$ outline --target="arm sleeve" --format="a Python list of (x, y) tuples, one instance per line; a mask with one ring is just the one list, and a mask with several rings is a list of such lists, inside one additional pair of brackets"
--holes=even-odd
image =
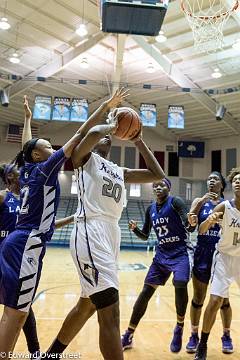
[(172, 203), (172, 205), (174, 209), (178, 214), (180, 216), (181, 220), (187, 231), (192, 232), (195, 230), (195, 227), (193, 227), (189, 224), (188, 219), (188, 210), (186, 205), (183, 200), (179, 197), (174, 197)]
[(66, 159), (64, 152), (62, 148), (61, 148), (54, 153), (45, 161), (39, 164), (38, 167), (42, 174), (46, 176), (44, 177), (48, 177), (52, 174), (54, 174), (58, 173)]
[(143, 240), (147, 240), (150, 234), (150, 233), (152, 226), (150, 215), (150, 206), (149, 206), (146, 211), (145, 216), (145, 221), (142, 230), (140, 230), (137, 226), (133, 231), (137, 236)]

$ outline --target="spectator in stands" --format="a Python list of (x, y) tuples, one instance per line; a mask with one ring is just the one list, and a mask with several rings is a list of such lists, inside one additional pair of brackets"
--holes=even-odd
[(170, 345), (171, 351), (175, 353), (181, 351), (184, 320), (188, 302), (188, 294), (187, 285), (191, 276), (193, 249), (189, 240), (189, 236), (188, 231), (193, 232), (195, 225), (192, 220), (192, 226), (188, 223), (187, 207), (181, 198), (170, 196), (171, 182), (166, 178), (161, 181), (153, 184), (153, 190), (157, 200), (146, 209), (145, 222), (141, 231), (137, 226), (137, 224), (134, 220), (130, 220), (129, 227), (141, 240), (147, 240), (153, 227), (157, 237), (158, 242), (155, 256), (145, 279), (143, 288), (135, 303), (128, 328), (122, 338), (122, 346), (124, 350), (132, 348), (133, 342), (133, 336), (136, 329), (147, 308), (148, 303), (158, 286), (164, 286), (173, 272), (173, 283), (175, 290), (175, 302), (177, 317), (177, 323), (175, 327), (172, 341)]

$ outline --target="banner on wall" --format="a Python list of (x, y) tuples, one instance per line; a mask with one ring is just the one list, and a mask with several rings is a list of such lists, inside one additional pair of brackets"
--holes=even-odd
[(168, 110), (168, 128), (171, 129), (184, 129), (184, 107), (179, 105), (169, 105)]
[(178, 155), (179, 157), (196, 158), (204, 158), (204, 154), (205, 144), (204, 142), (188, 141), (178, 141)]
[(71, 108), (70, 121), (73, 121), (84, 122), (87, 120), (88, 116), (88, 101), (85, 99), (74, 98), (72, 99)]
[(54, 99), (52, 116), (52, 120), (69, 121), (70, 117), (70, 115), (71, 101), (69, 97), (55, 97)]
[(33, 118), (39, 120), (50, 120), (51, 116), (52, 98), (51, 96), (45, 96), (37, 95), (35, 98), (34, 108), (33, 113)]
[(142, 103), (140, 106), (140, 116), (143, 126), (154, 127), (156, 127), (157, 117), (157, 115), (156, 104), (152, 104)]

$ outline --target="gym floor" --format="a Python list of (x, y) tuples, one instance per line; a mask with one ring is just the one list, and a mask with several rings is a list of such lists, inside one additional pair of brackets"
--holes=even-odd
[[(37, 320), (39, 336), (42, 351), (46, 350), (56, 335), (66, 315), (77, 301), (80, 291), (77, 272), (72, 261), (69, 249), (65, 248), (48, 248), (44, 263), (44, 267), (40, 284), (37, 293), (37, 297), (33, 307)], [(172, 332), (176, 321), (175, 317), (174, 292), (170, 279), (165, 287), (158, 289), (150, 302), (146, 313), (135, 334), (134, 348), (124, 352), (125, 360), (167, 360), (171, 359), (180, 360), (193, 359), (193, 355), (186, 354), (185, 348), (190, 332), (189, 309), (188, 309), (184, 332), (183, 350), (177, 354), (170, 353), (169, 346), (172, 336)], [(121, 320), (121, 333), (127, 326), (135, 300), (142, 287), (144, 278), (152, 258), (152, 252), (138, 251), (121, 251), (119, 264)], [(222, 327), (220, 317), (218, 317), (210, 336), (208, 356), (212, 360), (219, 360), (223, 359), (240, 360), (240, 316), (239, 307), (240, 303), (239, 290), (235, 284), (231, 288), (230, 298), (233, 310), (232, 335), (235, 350), (234, 354), (224, 355), (221, 351), (221, 345)], [(70, 345), (65, 353), (66, 358), (77, 358), (92, 360), (102, 359), (98, 345), (98, 330), (96, 314), (94, 315), (85, 326), (81, 332)], [(21, 353), (27, 354), (27, 347), (22, 333), (15, 348), (16, 356), (21, 360)], [(191, 301), (192, 291), (192, 286), (190, 282), (189, 291), (189, 298)]]

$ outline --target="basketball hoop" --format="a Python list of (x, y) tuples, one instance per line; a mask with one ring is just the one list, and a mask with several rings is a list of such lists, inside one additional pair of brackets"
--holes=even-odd
[[(195, 49), (200, 52), (204, 52), (209, 53), (215, 52), (223, 47), (223, 30), (226, 23), (229, 18), (234, 11), (238, 8), (240, 4), (240, 0), (232, 0), (232, 5), (227, 6), (227, 0), (210, 0), (206, 1), (200, 0), (181, 0), (181, 7), (188, 21), (193, 33)], [(208, 3), (207, 7), (205, 6), (207, 2)]]

